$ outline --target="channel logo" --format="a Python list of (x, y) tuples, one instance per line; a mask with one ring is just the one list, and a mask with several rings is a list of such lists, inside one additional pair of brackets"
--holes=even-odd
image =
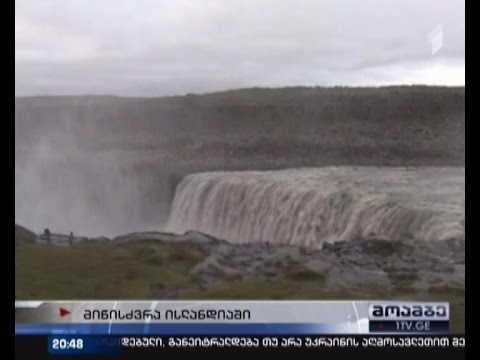
[(414, 332), (433, 333), (449, 333), (449, 303), (430, 303), (396, 302), (383, 302), (381, 303), (369, 303), (369, 326), (370, 332), (408, 333)]
[(369, 320), (372, 321), (386, 320), (384, 321), (395, 320), (422, 320), (449, 321), (449, 303), (369, 303)]

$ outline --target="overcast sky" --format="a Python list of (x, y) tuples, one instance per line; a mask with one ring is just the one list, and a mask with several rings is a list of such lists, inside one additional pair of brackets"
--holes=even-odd
[[(15, 95), (70, 94), (104, 94), (150, 96), (205, 92), (254, 86), (318, 85), (323, 86), (343, 85), (358, 86), (400, 84), (465, 85), (465, 9), (463, 0), (16, 0), (15, 21)], [(434, 56), (427, 36), (438, 25), (443, 25), (443, 46)]]

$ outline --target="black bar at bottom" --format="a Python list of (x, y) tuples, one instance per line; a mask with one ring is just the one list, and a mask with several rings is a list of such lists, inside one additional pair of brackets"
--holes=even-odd
[[(411, 356), (432, 356), (436, 359), (453, 359), (457, 360), (465, 358), (465, 336), (442, 336), (417, 335), (340, 335), (336, 336), (326, 335), (304, 336), (209, 336), (162, 336), (74, 335), (16, 335), (15, 340), (15, 359), (42, 359), (91, 358), (106, 359), (110, 358), (121, 359), (157, 359), (177, 355), (225, 355), (233, 351), (247, 355), (256, 353), (275, 354), (302, 354), (325, 358), (335, 358), (336, 360), (351, 359), (355, 356), (365, 356), (369, 359), (404, 359)], [(52, 344), (56, 344), (57, 349), (52, 349)]]

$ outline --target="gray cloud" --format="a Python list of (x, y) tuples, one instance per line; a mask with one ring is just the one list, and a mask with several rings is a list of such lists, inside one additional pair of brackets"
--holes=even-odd
[[(149, 96), (195, 92), (204, 92), (247, 86), (329, 85), (376, 85), (414, 83), (461, 85), (465, 84), (465, 6), (460, 0), (405, 0), (230, 0), (101, 0), (16, 0), (15, 72), (16, 78), (15, 95), (54, 94), (111, 94)], [(433, 56), (426, 35), (438, 24), (444, 25), (444, 47)]]

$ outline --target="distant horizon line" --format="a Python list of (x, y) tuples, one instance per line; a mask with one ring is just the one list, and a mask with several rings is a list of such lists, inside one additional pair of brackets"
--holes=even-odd
[(390, 85), (376, 85), (354, 86), (346, 85), (318, 86), (299, 85), (281, 86), (277, 87), (273, 86), (257, 86), (233, 88), (228, 89), (203, 92), (188, 92), (169, 95), (120, 95), (104, 93), (93, 94), (83, 93), (59, 95), (61, 94), (48, 94), (26, 95), (19, 95), (15, 94), (15, 99), (26, 98), (64, 98), (89, 97), (129, 98), (148, 99), (159, 98), (169, 98), (193, 96), (200, 96), (242, 91), (255, 90), (277, 90), (300, 89), (375, 89), (398, 88), (449, 88), (453, 89), (458, 88), (465, 88), (465, 85), (442, 85), (420, 84), (394, 84)]

